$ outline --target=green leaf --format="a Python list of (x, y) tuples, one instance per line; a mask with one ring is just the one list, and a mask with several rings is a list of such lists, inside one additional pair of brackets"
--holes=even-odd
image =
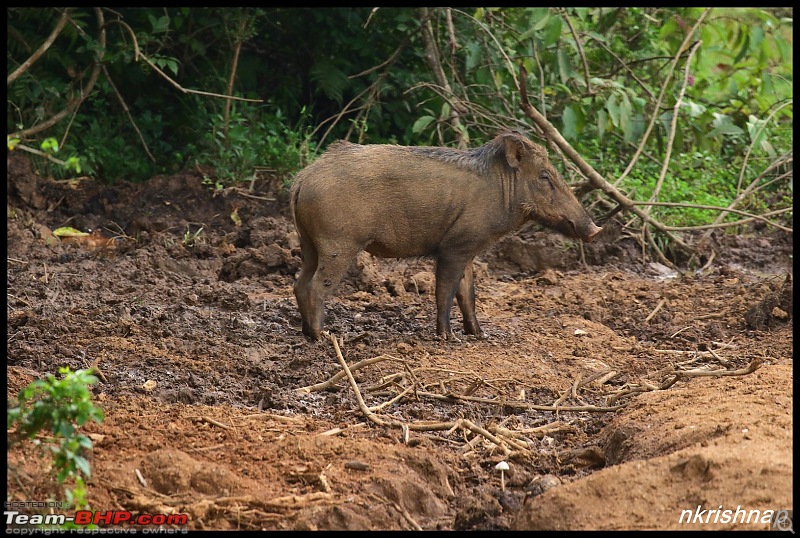
[(764, 141), (766, 136), (766, 129), (761, 128), (765, 125), (766, 121), (762, 120), (751, 114), (748, 119), (747, 124), (748, 133), (753, 144), (754, 145), (761, 145), (762, 141)]
[(560, 16), (552, 16), (542, 36), (542, 43), (544, 47), (549, 47), (557, 42), (561, 35), (563, 22)]
[(57, 139), (53, 138), (54, 137), (49, 137), (42, 141), (40, 145), (41, 149), (47, 153), (57, 153), (59, 150), (59, 145)]
[(695, 118), (701, 115), (706, 111), (706, 107), (698, 103), (688, 100), (686, 100), (681, 103), (681, 106), (689, 109), (689, 115), (691, 118)]
[(605, 110), (601, 109), (598, 113), (597, 117), (598, 119), (598, 137), (601, 142), (604, 136), (607, 126), (608, 118), (608, 114)]
[(535, 31), (538, 31), (544, 28), (550, 18), (549, 10), (547, 10), (533, 25), (532, 29)]
[(559, 48), (557, 52), (557, 58), (561, 82), (565, 84), (571, 78), (573, 71), (571, 66), (569, 57), (563, 49)]
[(743, 133), (742, 129), (734, 124), (732, 118), (728, 115), (717, 113), (713, 113), (715, 118), (712, 124), (713, 129), (707, 136), (711, 138), (721, 135), (739, 135)]
[(466, 44), (466, 58), (465, 67), (467, 72), (472, 71), (476, 67), (483, 57), (483, 49), (479, 41), (471, 40)]
[(412, 133), (418, 134), (422, 132), (431, 122), (435, 121), (435, 117), (428, 115), (421, 117), (417, 119), (412, 127)]
[(60, 228), (53, 230), (52, 234), (59, 237), (81, 237), (88, 236), (91, 234), (84, 232), (82, 232), (76, 229), (69, 227), (60, 227)]
[(577, 120), (576, 115), (571, 105), (566, 107), (565, 106), (562, 116), (562, 121), (563, 125), (562, 130), (562, 134), (566, 140), (575, 140), (577, 137), (577, 127), (576, 129)]
[(620, 127), (620, 108), (617, 102), (617, 93), (612, 93), (608, 98), (606, 102), (605, 107), (608, 112), (611, 119), (612, 123), (615, 127)]

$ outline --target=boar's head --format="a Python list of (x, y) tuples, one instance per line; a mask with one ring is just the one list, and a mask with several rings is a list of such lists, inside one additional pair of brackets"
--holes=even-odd
[(546, 150), (541, 146), (532, 142), (520, 133), (513, 131), (499, 136), (503, 144), (506, 160), (516, 181), (522, 201), (522, 206), (529, 218), (568, 237), (578, 238), (588, 243), (603, 229), (597, 226), (558, 172), (549, 161)]

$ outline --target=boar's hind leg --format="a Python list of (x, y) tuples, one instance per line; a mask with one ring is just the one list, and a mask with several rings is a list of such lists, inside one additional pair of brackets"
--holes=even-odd
[(294, 285), (294, 292), (298, 305), (302, 321), (302, 333), (310, 337), (314, 337), (309, 323), (310, 315), (310, 308), (309, 287), (310, 281), (317, 269), (318, 259), (317, 250), (313, 243), (305, 238), (305, 236), (300, 236), (302, 262), (300, 274)]
[(463, 318), (464, 330), (466, 334), (476, 335), (480, 337), (485, 336), (479, 325), (476, 315), (475, 306), (474, 278), (473, 273), (473, 263), (471, 259), (464, 269), (463, 276), (461, 280), (457, 291), (456, 296)]
[(450, 322), (450, 314), (454, 299), (458, 291), (462, 277), (465, 272), (465, 266), (472, 261), (461, 257), (455, 258), (439, 256), (436, 263), (436, 288), (437, 318), (437, 334), (446, 339), (455, 339)]
[(317, 259), (316, 270), (308, 281), (306, 298), (308, 313), (307, 319), (308, 331), (304, 329), (304, 333), (312, 339), (320, 340), (324, 319), (324, 302), (326, 297), (330, 295), (343, 276), (359, 249), (355, 248), (347, 251), (328, 252), (317, 248)]

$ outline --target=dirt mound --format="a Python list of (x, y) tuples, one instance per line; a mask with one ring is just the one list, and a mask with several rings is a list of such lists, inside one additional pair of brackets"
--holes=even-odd
[[(94, 439), (87, 499), (94, 510), (126, 509), (141, 513), (186, 513), (192, 529), (346, 529), (677, 528), (682, 509), (782, 509), (791, 506), (792, 375), (791, 237), (785, 234), (711, 237), (716, 259), (702, 272), (682, 276), (657, 263), (642, 261), (640, 247), (608, 222), (606, 235), (582, 247), (531, 225), (503, 240), (475, 261), (477, 312), (488, 339), (463, 336), (458, 308), (452, 322), (460, 341), (446, 343), (436, 338), (433, 263), (428, 260), (382, 260), (362, 252), (328, 304), (327, 328), (338, 337), (365, 406), (391, 426), (380, 426), (366, 417), (329, 341), (310, 343), (302, 336), (292, 286), (300, 262), (298, 241), (282, 193), (209, 188), (199, 170), (158, 178), (143, 184), (106, 185), (90, 180), (57, 182), (37, 177), (16, 154), (9, 160), (7, 238), (8, 398), (12, 400), (23, 386), (63, 366), (99, 369), (100, 380), (92, 390), (107, 419), (83, 428)], [(9, 501), (62, 498), (49, 470), (50, 460), (25, 442), (9, 449)], [(94, 234), (83, 239), (61, 240), (51, 231), (65, 225)], [(503, 460), (510, 465), (502, 481), (495, 466)]]

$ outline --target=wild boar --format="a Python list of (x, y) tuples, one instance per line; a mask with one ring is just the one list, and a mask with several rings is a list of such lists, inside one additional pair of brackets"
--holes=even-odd
[(451, 329), (450, 314), (455, 296), (463, 315), (465, 334), (484, 336), (476, 317), (472, 259), (480, 252), (530, 219), (566, 235), (590, 243), (600, 231), (548, 159), (546, 150), (517, 131), (505, 131), (485, 145), (467, 151), (441, 147), (411, 147), (395, 145), (363, 145), (340, 141), (332, 143), (324, 154), (297, 175), (290, 192), (291, 210), (300, 241), (302, 265), (293, 289), (302, 319), (302, 332), (311, 339), (320, 340), (324, 317), (324, 303), (360, 250), (384, 257), (432, 257), (436, 263), (437, 334), (446, 339), (455, 337)]

